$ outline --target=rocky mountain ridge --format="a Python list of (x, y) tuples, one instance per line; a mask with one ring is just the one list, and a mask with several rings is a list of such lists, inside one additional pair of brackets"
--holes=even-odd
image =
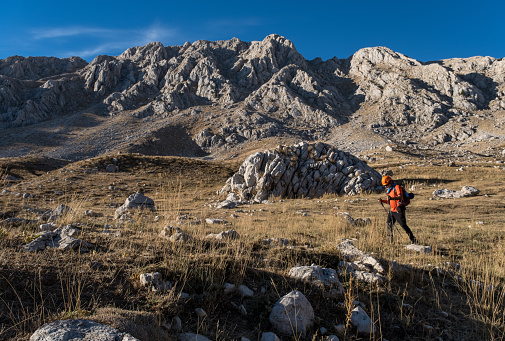
[[(383, 47), (363, 48), (347, 59), (306, 60), (288, 39), (277, 35), (268, 35), (263, 41), (243, 42), (236, 38), (224, 41), (198, 41), (180, 46), (165, 46), (157, 42), (129, 49), (118, 56), (98, 56), (90, 64), (78, 57), (62, 59), (43, 57), (10, 57), (0, 61), (0, 129), (6, 138), (1, 144), (2, 156), (17, 156), (36, 152), (55, 157), (78, 159), (113, 151), (133, 151), (151, 154), (180, 155), (183, 149), (187, 156), (216, 155), (220, 152), (269, 138), (286, 138), (309, 141), (319, 140), (341, 145), (354, 141), (354, 150), (366, 150), (389, 143), (405, 144), (416, 148), (469, 149), (482, 142), (475, 150), (500, 153), (504, 145), (503, 124), (505, 120), (505, 60), (488, 57), (443, 60), (424, 63)], [(65, 126), (65, 139), (54, 139), (54, 126)], [(19, 146), (22, 139), (36, 141), (47, 140), (42, 148), (35, 143)]]

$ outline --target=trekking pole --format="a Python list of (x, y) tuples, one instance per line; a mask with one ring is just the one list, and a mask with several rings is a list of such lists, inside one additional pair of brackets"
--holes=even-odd
[(388, 217), (386, 219), (386, 235), (389, 231), (390, 235), (391, 233), (390, 238), (390, 242), (393, 243), (393, 230), (392, 226), (390, 227), (389, 228), (388, 222), (388, 218), (390, 213), (384, 206), (382, 201), (380, 201), (380, 203), (386, 213)]

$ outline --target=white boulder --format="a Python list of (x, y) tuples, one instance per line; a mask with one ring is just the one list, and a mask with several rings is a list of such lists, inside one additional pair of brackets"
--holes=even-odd
[(109, 326), (104, 325), (88, 320), (61, 320), (45, 324), (41, 327), (30, 337), (30, 341), (84, 341), (94, 341), (98, 340), (103, 341), (140, 341), (129, 334), (121, 332)]
[(301, 337), (304, 338), (308, 329), (313, 325), (314, 313), (312, 306), (306, 297), (299, 291), (295, 290), (287, 294), (278, 300), (272, 309), (269, 318), (269, 320), (275, 329), (280, 333), (289, 336)]
[(368, 315), (366, 313), (360, 306), (358, 306), (352, 310), (351, 321), (351, 322), (354, 326), (358, 328), (358, 332), (363, 333), (368, 333), (370, 334), (375, 332), (375, 326)]
[(294, 267), (289, 270), (289, 276), (295, 278), (328, 288), (335, 288), (336, 290), (335, 294), (344, 294), (344, 289), (342, 284), (338, 278), (337, 273), (334, 269), (324, 268), (323, 267), (313, 264), (310, 266), (302, 266)]

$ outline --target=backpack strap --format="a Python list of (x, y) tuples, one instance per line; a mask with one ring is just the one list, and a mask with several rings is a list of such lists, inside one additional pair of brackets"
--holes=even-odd
[(396, 187), (396, 183), (393, 182), (393, 186), (389, 188), (388, 187), (387, 193), (388, 195), (391, 191), (392, 189), (393, 191), (393, 192), (395, 195), (396, 198), (396, 193), (395, 189)]

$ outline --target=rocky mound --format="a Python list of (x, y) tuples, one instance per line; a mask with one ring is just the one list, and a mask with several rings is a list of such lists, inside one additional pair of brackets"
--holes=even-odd
[(241, 166), (238, 172), (228, 179), (225, 186), (221, 189), (219, 193), (233, 193), (243, 200), (266, 200), (269, 196), (290, 198), (319, 197), (326, 193), (336, 193), (340, 195), (353, 195), (368, 191), (380, 190), (381, 186), (381, 175), (356, 157), (346, 152), (340, 151), (327, 144), (321, 143), (310, 144), (303, 142), (292, 146), (280, 146), (272, 151), (257, 152), (246, 159)]

